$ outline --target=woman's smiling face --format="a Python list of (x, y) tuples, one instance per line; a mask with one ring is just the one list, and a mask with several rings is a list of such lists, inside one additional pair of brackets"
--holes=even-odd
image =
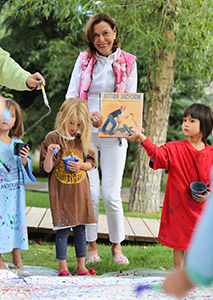
[(105, 56), (109, 56), (111, 53), (112, 55), (112, 49), (114, 41), (114, 36), (116, 36), (116, 28), (112, 29), (110, 25), (106, 22), (105, 21), (101, 21), (100, 23), (94, 25), (93, 28), (93, 42), (94, 46), (100, 55)]

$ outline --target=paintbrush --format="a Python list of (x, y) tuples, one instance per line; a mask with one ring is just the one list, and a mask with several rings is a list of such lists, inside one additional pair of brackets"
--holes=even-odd
[(45, 89), (43, 84), (41, 82), (41, 88), (43, 97), (44, 103), (48, 108), (50, 108), (49, 105), (49, 104), (46, 94)]
[(48, 112), (45, 114), (37, 121), (25, 131), (25, 134), (31, 130), (33, 128), (39, 123), (46, 117), (51, 113), (51, 108), (48, 101), (45, 90), (44, 86), (41, 82), (40, 80), (41, 89), (42, 93), (45, 106), (49, 107), (48, 108)]
[(7, 166), (2, 160), (0, 157), (0, 161), (4, 167), (9, 173), (10, 171), (10, 170)]

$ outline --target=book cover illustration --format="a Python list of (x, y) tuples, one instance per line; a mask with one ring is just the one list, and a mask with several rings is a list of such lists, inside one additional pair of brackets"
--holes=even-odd
[(99, 130), (99, 137), (113, 137), (120, 138), (128, 136), (131, 134), (131, 130), (140, 130), (142, 126), (143, 101), (143, 93), (122, 93), (102, 92), (100, 100), (100, 112), (103, 118), (103, 123)]

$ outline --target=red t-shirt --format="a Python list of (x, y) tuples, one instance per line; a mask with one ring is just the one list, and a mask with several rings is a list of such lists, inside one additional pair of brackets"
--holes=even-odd
[(210, 171), (213, 164), (213, 147), (206, 144), (204, 149), (199, 151), (192, 146), (188, 140), (173, 142), (169, 142), (159, 147), (154, 144), (147, 138), (142, 144), (150, 158), (154, 158), (154, 162), (150, 160), (150, 166), (155, 170), (160, 168), (165, 169), (169, 172), (165, 195), (158, 240), (162, 244), (174, 249), (184, 250), (188, 250), (189, 243), (197, 221), (201, 213), (204, 203), (198, 203), (191, 197), (190, 184), (194, 181), (203, 181), (210, 189)]

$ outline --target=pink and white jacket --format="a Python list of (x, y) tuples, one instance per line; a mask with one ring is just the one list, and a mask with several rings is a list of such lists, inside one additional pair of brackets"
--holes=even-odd
[[(128, 78), (132, 70), (136, 57), (118, 48), (118, 52), (116, 60), (113, 62), (112, 67), (115, 74), (115, 83), (114, 92), (126, 92), (126, 88), (128, 80)], [(87, 99), (88, 94), (89, 92), (93, 77), (93, 73), (95, 69), (97, 63), (97, 59), (96, 55), (90, 58), (87, 51), (82, 51), (84, 52), (80, 52), (81, 69), (80, 86), (80, 98)]]

